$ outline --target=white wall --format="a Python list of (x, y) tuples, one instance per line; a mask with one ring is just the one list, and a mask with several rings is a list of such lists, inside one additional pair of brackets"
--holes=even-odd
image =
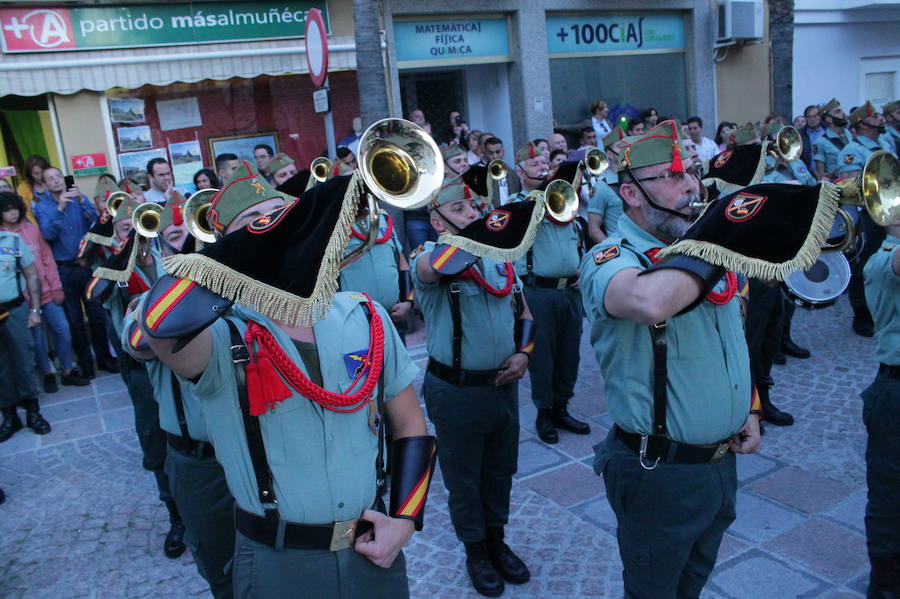
[[(795, 16), (793, 85), (793, 116), (800, 114), (806, 105), (824, 103), (835, 97), (841, 102), (845, 111), (867, 100), (866, 73), (894, 72), (893, 99), (900, 98), (900, 8), (890, 6), (865, 8), (841, 10), (841, 6), (852, 6), (854, 2), (797, 0)], [(829, 10), (817, 10), (818, 6)]]
[(513, 147), (513, 137), (511, 117), (511, 105), (509, 88), (508, 67), (506, 63), (474, 65), (463, 67), (466, 90), (466, 97), (468, 114), (467, 119), (471, 127), (483, 130), (488, 129), (503, 141), (507, 161), (511, 160), (517, 148)]

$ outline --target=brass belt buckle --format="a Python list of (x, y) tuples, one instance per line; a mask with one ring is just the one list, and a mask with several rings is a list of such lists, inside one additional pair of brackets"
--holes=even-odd
[(355, 539), (356, 526), (358, 521), (356, 519), (342, 522), (335, 522), (333, 526), (333, 532), (330, 544), (329, 550), (333, 552), (349, 548), (352, 546)]
[(710, 462), (714, 462), (720, 460), (728, 452), (730, 445), (727, 443), (720, 443), (712, 457), (711, 456)]
[(568, 277), (562, 277), (564, 278), (559, 278), (557, 281), (557, 289), (560, 290), (566, 289), (568, 285)]

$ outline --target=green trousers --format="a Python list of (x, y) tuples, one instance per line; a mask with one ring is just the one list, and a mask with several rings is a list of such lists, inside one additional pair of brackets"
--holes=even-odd
[(214, 599), (230, 599), (234, 596), (230, 562), (234, 553), (234, 500), (227, 486), (224, 471), (215, 458), (205, 458), (188, 455), (168, 446), (165, 463), (165, 472), (168, 477), (170, 490), (186, 528), (184, 538), (194, 557), (199, 573), (209, 583)]
[(486, 527), (499, 527), (508, 523), (510, 495), (513, 476), (517, 470), (519, 423), (517, 382), (502, 386), (458, 387), (426, 373), (423, 385), (423, 393), (429, 418), (435, 427), (438, 447), (438, 458), (445, 486), (449, 492), (448, 507), (457, 536), (463, 543), (484, 541)]
[(389, 569), (381, 568), (351, 548), (335, 552), (292, 549), (276, 549), (249, 539), (240, 533), (236, 533), (234, 560), (233, 564), (234, 592), (235, 599), (407, 599), (409, 595), (405, 559), (402, 551)]
[(900, 379), (892, 378), (885, 374), (878, 374), (872, 383), (861, 395), (863, 399), (863, 420), (868, 432), (866, 455), (868, 498), (865, 519), (868, 552), (871, 566), (869, 598), (900, 598)]
[(0, 380), (4, 381), (0, 387), (0, 408), (12, 407), (27, 399), (37, 399), (39, 392), (35, 375), (35, 366), (33, 338), (27, 324), (29, 309), (27, 302), (9, 310), (9, 316), (0, 328)]
[(714, 566), (723, 535), (735, 518), (737, 479), (734, 453), (728, 452), (719, 462), (694, 464), (660, 464), (654, 470), (646, 470), (641, 466), (637, 455), (614, 438), (614, 426), (606, 441), (595, 446), (594, 470), (603, 476), (608, 500), (617, 518), (617, 535), (623, 567), (624, 595), (626, 599), (698, 599)]
[(574, 387), (577, 379), (579, 363), (579, 350), (582, 332), (583, 312), (580, 291), (570, 288), (560, 290), (525, 286), (524, 292), (529, 308), (537, 325), (534, 351), (531, 356), (528, 367), (531, 380), (532, 400), (538, 409), (549, 409), (554, 403), (567, 402), (574, 394)]

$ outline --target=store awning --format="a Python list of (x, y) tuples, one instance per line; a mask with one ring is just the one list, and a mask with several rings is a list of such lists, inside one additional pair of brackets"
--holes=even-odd
[[(226, 80), (234, 77), (251, 78), (261, 75), (295, 74), (308, 72), (303, 40), (282, 40), (277, 41), (230, 43), (121, 50), (79, 51), (39, 54), (0, 54), (0, 95), (32, 96), (47, 93), (70, 94), (83, 90), (102, 91), (113, 88), (134, 89), (148, 84), (162, 86), (177, 82), (195, 82), (205, 80)], [(329, 71), (356, 70), (355, 44), (353, 36), (334, 36), (329, 39)]]

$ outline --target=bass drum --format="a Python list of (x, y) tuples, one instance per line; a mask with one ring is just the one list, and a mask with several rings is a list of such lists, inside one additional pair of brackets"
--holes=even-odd
[(823, 308), (834, 304), (848, 286), (851, 278), (850, 263), (842, 253), (830, 252), (821, 254), (818, 260), (810, 269), (803, 271), (797, 271), (785, 279), (783, 286), (789, 298), (797, 305), (809, 309)]

